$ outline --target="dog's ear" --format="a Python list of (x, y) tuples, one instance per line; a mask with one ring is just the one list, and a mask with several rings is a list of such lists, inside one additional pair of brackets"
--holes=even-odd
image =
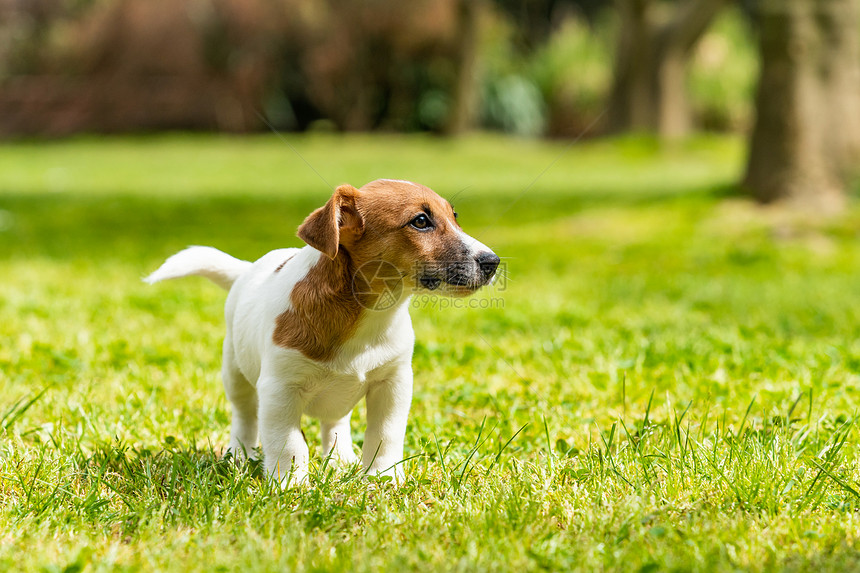
[(322, 207), (317, 209), (308, 216), (298, 229), (297, 235), (309, 245), (333, 259), (337, 256), (339, 245), (344, 244), (350, 247), (364, 232), (364, 221), (356, 206), (356, 199), (360, 192), (351, 185), (342, 185), (337, 188), (329, 201)]

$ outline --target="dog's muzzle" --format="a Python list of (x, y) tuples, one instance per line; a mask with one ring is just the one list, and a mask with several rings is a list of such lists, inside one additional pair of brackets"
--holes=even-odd
[(424, 288), (430, 290), (437, 290), (443, 283), (464, 291), (474, 291), (487, 284), (492, 280), (501, 260), (493, 253), (488, 251), (478, 254), (473, 260), (457, 261), (428, 265), (421, 269), (417, 275), (419, 284)]

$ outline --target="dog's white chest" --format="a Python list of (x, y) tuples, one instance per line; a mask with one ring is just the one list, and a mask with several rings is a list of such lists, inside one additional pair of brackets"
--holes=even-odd
[(407, 322), (403, 326), (403, 331), (399, 337), (387, 336), (383, 337), (375, 344), (361, 347), (357, 352), (354, 345), (347, 344), (332, 364), (324, 365), (306, 362), (308, 368), (307, 375), (302, 377), (300, 384), (300, 390), (306, 399), (304, 413), (310, 416), (325, 420), (337, 419), (346, 415), (374, 384), (386, 384), (400, 364), (411, 362), (413, 339), (411, 324)]
[(354, 406), (367, 393), (368, 383), (366, 376), (349, 375), (330, 373), (327, 375), (323, 374), (315, 378), (306, 380), (302, 393), (305, 395), (307, 401), (304, 407), (304, 414), (323, 420), (337, 420), (348, 414)]

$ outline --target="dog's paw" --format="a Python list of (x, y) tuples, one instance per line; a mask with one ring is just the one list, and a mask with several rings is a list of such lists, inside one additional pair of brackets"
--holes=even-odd
[(361, 461), (354, 451), (350, 447), (349, 449), (343, 448), (333, 448), (329, 455), (329, 459), (336, 464), (343, 467), (346, 467), (358, 464)]
[(266, 472), (270, 480), (281, 487), (281, 489), (285, 489), (307, 485), (309, 482), (309, 469), (306, 463), (298, 464), (291, 464), (289, 461), (285, 463), (276, 463), (271, 466), (267, 464)]

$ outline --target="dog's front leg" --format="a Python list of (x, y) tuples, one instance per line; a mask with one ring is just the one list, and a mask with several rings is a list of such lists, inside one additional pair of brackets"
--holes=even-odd
[(374, 475), (379, 474), (402, 478), (403, 474), (402, 461), (406, 427), (412, 396), (413, 377), (410, 358), (397, 365), (392, 375), (371, 385), (366, 395), (367, 411), (367, 426), (362, 453), (362, 463), (368, 474)]
[(282, 379), (274, 377), (261, 377), (257, 385), (259, 400), (259, 427), (264, 458), (264, 465), (268, 476), (279, 483), (283, 487), (293, 484), (303, 483), (307, 479), (309, 451), (301, 430), (301, 419), (303, 404), (300, 393)]

